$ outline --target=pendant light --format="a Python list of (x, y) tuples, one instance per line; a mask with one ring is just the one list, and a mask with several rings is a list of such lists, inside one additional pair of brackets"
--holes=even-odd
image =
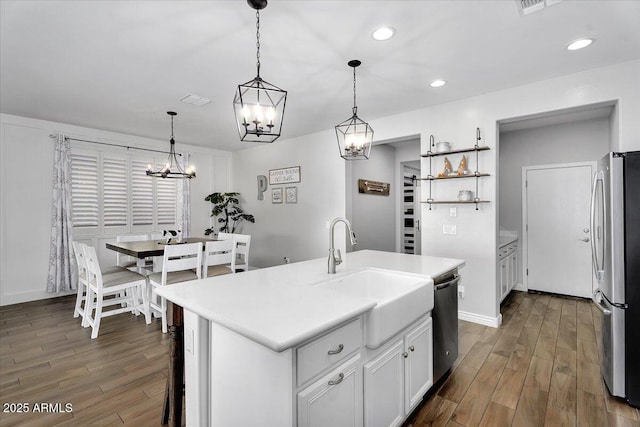
[(149, 176), (165, 178), (182, 178), (190, 179), (196, 176), (195, 170), (192, 166), (188, 166), (186, 173), (181, 167), (176, 156), (175, 147), (175, 142), (173, 128), (173, 120), (177, 113), (172, 111), (166, 112), (171, 118), (171, 126), (170, 149), (167, 161), (164, 167), (154, 172), (150, 163), (145, 173)]
[(347, 65), (353, 68), (353, 101), (352, 116), (343, 122), (335, 126), (336, 133), (340, 154), (345, 160), (361, 160), (369, 158), (374, 132), (370, 125), (366, 122), (360, 119), (357, 115), (356, 92), (356, 68), (361, 65), (361, 61), (357, 60), (350, 60)]
[(260, 10), (267, 6), (267, 0), (247, 0), (248, 4), (256, 11), (256, 20), (257, 76), (251, 81), (238, 85), (233, 103), (236, 120), (241, 141), (270, 143), (280, 137), (287, 92), (282, 89), (263, 80), (260, 75)]

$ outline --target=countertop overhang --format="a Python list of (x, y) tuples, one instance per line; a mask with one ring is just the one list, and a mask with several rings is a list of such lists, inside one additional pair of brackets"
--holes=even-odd
[[(280, 352), (298, 345), (373, 308), (377, 303), (372, 299), (353, 296), (311, 285), (341, 274), (371, 267), (418, 274), (430, 279), (451, 270), (464, 266), (464, 260), (367, 250), (346, 253), (343, 263), (336, 268), (336, 275), (327, 274), (327, 258), (322, 258), (233, 274), (180, 283), (157, 289), (158, 294), (192, 312), (244, 336), (276, 352)], [(434, 306), (432, 300), (427, 312)]]

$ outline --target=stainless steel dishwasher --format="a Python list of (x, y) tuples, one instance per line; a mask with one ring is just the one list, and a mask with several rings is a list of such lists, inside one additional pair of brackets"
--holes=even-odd
[(433, 326), (433, 384), (439, 381), (446, 372), (450, 370), (458, 356), (458, 284), (461, 279), (457, 273), (456, 269), (434, 278), (434, 307), (432, 312)]

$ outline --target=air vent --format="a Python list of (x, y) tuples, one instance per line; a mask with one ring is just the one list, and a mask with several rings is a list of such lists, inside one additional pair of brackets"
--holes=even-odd
[(526, 15), (535, 12), (539, 11), (548, 6), (551, 6), (562, 1), (563, 0), (515, 0), (517, 5), (518, 9), (522, 15)]
[(200, 107), (205, 105), (211, 102), (209, 99), (199, 96), (191, 94), (189, 94), (180, 99), (180, 101)]

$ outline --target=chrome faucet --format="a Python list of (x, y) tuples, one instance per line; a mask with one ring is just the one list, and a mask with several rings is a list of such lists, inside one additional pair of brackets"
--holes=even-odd
[(352, 245), (357, 245), (357, 239), (355, 234), (352, 229), (350, 222), (346, 218), (342, 217), (337, 217), (331, 222), (330, 227), (330, 243), (328, 263), (328, 274), (336, 274), (336, 265), (342, 264), (342, 260), (340, 250), (335, 250), (334, 245), (334, 233), (335, 225), (339, 222), (343, 222), (346, 226), (350, 236), (350, 240)]

